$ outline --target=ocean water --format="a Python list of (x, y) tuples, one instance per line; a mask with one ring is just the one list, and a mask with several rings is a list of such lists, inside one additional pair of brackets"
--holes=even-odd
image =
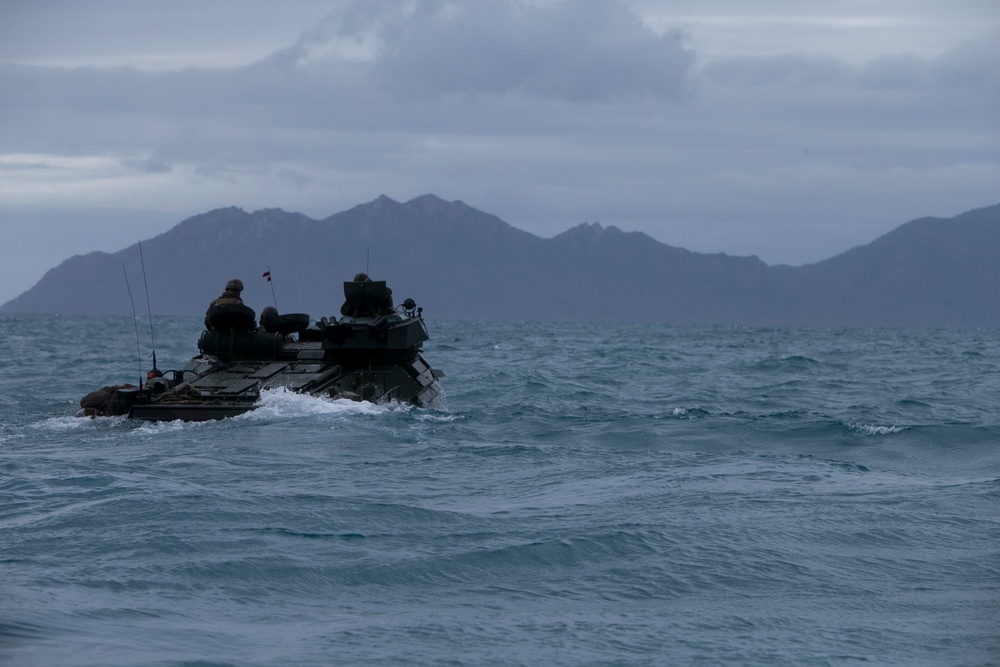
[[(432, 320), (424, 357), (444, 372), (445, 402), (438, 410), (331, 401), (277, 392), (266, 396), (259, 411), (221, 422), (153, 424), (72, 417), (82, 395), (105, 384), (136, 381), (149, 365), (149, 322), (140, 320), (138, 346), (132, 317), (0, 317), (0, 664), (9, 665), (996, 665), (1000, 659), (1000, 331), (695, 327), (657, 325), (441, 322)], [(158, 366), (178, 369), (195, 351), (200, 318), (154, 318)]]

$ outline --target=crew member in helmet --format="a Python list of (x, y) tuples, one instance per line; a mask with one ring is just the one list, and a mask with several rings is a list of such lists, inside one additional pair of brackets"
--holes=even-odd
[[(245, 307), (240, 295), (243, 289), (243, 282), (238, 279), (232, 279), (227, 282), (225, 289), (221, 295), (210, 303), (206, 313), (205, 322), (206, 329), (210, 331), (218, 327), (227, 330), (241, 331), (246, 330), (251, 331), (256, 328), (255, 314), (252, 309)], [(227, 311), (225, 319), (218, 319), (219, 311)], [(217, 319), (213, 322), (213, 312)]]
[(240, 295), (244, 287), (242, 281), (238, 279), (231, 279), (226, 284), (224, 292), (210, 304), (210, 307), (214, 306), (235, 304), (238, 305), (244, 305)]
[(273, 306), (266, 306), (262, 311), (260, 317), (260, 325), (257, 329), (257, 333), (276, 333), (279, 331), (280, 321), (278, 310)]
[(156, 368), (154, 368), (147, 372), (147, 382), (145, 383), (145, 387), (151, 389), (153, 394), (159, 394), (164, 392), (168, 387), (168, 382), (162, 371)]
[[(386, 287), (383, 295), (381, 295), (378, 301), (364, 304), (365, 308), (360, 308), (358, 304), (353, 304), (349, 301), (345, 301), (341, 308), (342, 315), (346, 316), (369, 315), (385, 315), (393, 312), (394, 308), (392, 298), (392, 292), (391, 288)], [(372, 282), (369, 276), (363, 272), (359, 272), (354, 277), (353, 282)]]

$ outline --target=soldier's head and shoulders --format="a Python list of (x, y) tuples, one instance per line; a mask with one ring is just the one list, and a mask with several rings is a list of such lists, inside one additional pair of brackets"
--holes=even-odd
[(252, 330), (256, 327), (256, 315), (254, 311), (245, 305), (241, 297), (244, 286), (240, 279), (235, 278), (228, 281), (222, 294), (210, 303), (206, 313), (205, 324), (207, 329), (211, 330), (215, 329)]

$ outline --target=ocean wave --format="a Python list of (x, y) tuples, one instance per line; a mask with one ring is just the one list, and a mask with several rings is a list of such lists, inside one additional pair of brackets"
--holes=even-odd
[(444, 411), (419, 411), (414, 418), (418, 421), (432, 423), (450, 423), (465, 419), (464, 416)]
[(698, 408), (675, 407), (672, 411), (669, 416), (674, 418), (683, 419), (695, 419), (703, 417), (710, 416), (710, 413), (705, 410)]
[(755, 372), (777, 373), (811, 371), (825, 365), (823, 362), (804, 355), (790, 355), (781, 357), (770, 357), (754, 363), (751, 367)]
[(909, 426), (886, 425), (868, 424), (854, 422), (845, 424), (850, 431), (859, 433), (863, 435), (878, 436), (890, 435), (902, 432), (908, 430)]

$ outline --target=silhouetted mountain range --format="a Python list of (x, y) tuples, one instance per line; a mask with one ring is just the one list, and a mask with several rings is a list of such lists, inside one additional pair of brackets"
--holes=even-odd
[[(765, 265), (759, 258), (696, 253), (667, 245), (643, 234), (588, 222), (545, 240), (461, 203), (426, 195), (401, 204), (384, 196), (321, 220), (272, 208), (249, 213), (237, 208), (220, 209), (189, 218), (167, 232), (141, 243), (153, 314), (201, 314), (230, 277), (240, 277), (246, 285), (244, 300), (258, 311), (275, 299), (281, 312), (308, 312), (315, 318), (339, 313), (343, 281), (366, 269), (374, 279), (387, 279), (398, 303), (410, 296), (434, 319), (645, 321), (696, 323), (837, 325), (1000, 326), (1000, 205), (970, 211), (950, 219), (924, 218), (910, 222), (872, 242), (815, 264), (798, 267)], [(131, 307), (121, 267), (125, 266), (141, 312), (145, 307), (138, 243), (113, 254), (98, 252), (72, 257), (50, 271), (30, 290), (0, 307), (2, 313), (129, 314)], [(274, 296), (262, 275), (270, 267)]]

